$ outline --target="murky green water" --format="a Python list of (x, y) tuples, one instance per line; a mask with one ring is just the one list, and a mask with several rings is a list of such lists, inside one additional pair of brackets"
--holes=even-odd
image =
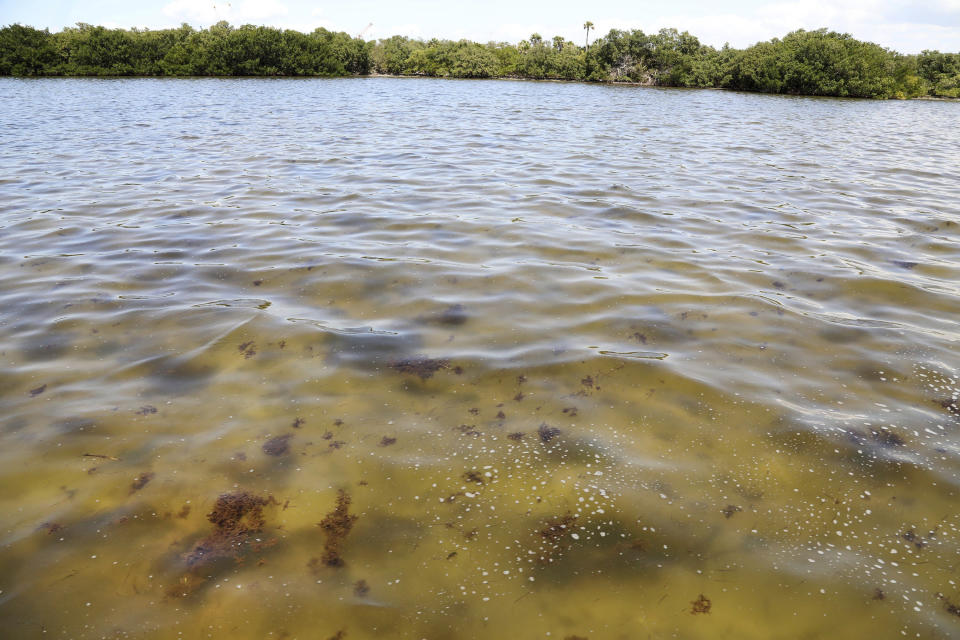
[(0, 82), (0, 601), (4, 638), (684, 638), (957, 637), (960, 633), (960, 410), (958, 400), (960, 284), (960, 104), (885, 103), (544, 83), (407, 80), (7, 80)]

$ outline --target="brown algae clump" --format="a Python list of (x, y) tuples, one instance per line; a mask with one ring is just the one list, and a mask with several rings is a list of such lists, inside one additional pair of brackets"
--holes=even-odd
[(696, 600), (691, 602), (691, 614), (709, 614), (713, 603), (701, 593)]
[(413, 357), (392, 362), (390, 367), (403, 374), (417, 375), (422, 380), (426, 380), (432, 377), (437, 371), (450, 368), (450, 361), (446, 359), (434, 359), (422, 357)]
[(238, 351), (243, 355), (246, 360), (252, 357), (257, 353), (256, 349), (256, 345), (253, 341), (249, 341), (238, 345)]
[(131, 484), (130, 495), (144, 488), (156, 475), (152, 472), (143, 472), (138, 475)]
[(538, 560), (545, 563), (553, 562), (555, 558), (569, 547), (570, 542), (579, 536), (571, 530), (578, 517), (569, 512), (562, 516), (552, 518), (543, 524), (545, 525), (537, 533), (541, 542), (540, 546), (541, 554)]
[(293, 436), (289, 434), (285, 435), (269, 438), (261, 447), (265, 454), (276, 457), (281, 456), (289, 452), (289, 441)]
[[(326, 535), (321, 561), (325, 566), (336, 567), (344, 566), (344, 562), (340, 554), (343, 542), (351, 530), (358, 516), (349, 514), (349, 507), (351, 503), (351, 498), (345, 491), (340, 490), (337, 497), (336, 508), (325, 516), (319, 525)], [(312, 559), (309, 566), (316, 566), (316, 559)]]
[(485, 478), (479, 471), (475, 470), (469, 470), (462, 475), (463, 480), (481, 485), (485, 484)]
[(266, 498), (243, 491), (220, 495), (213, 509), (207, 516), (208, 521), (214, 525), (214, 531), (195, 545), (192, 551), (186, 555), (186, 564), (191, 569), (202, 568), (221, 558), (231, 558), (238, 561), (242, 558), (245, 548), (249, 544), (251, 536), (261, 531), (265, 524), (263, 508), (272, 502), (273, 498)]
[(538, 429), (538, 434), (543, 443), (548, 443), (561, 433), (560, 429), (551, 426), (543, 422)]
[(364, 597), (368, 595), (370, 588), (366, 580), (361, 579), (354, 584), (354, 595), (357, 597)]
[(539, 535), (544, 541), (552, 543), (557, 543), (569, 533), (572, 526), (578, 517), (568, 512), (563, 516), (553, 518), (546, 522), (544, 527), (540, 530)]
[(726, 519), (730, 519), (733, 515), (744, 510), (738, 505), (728, 504), (725, 508), (721, 510), (721, 511)]

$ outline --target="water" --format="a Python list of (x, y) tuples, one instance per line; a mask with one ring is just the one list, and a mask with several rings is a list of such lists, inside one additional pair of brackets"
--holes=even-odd
[(960, 634), (958, 353), (960, 297), (960, 104), (930, 102), (873, 102), (553, 83), (379, 79), (313, 80), (4, 80), (0, 84), (0, 543), (0, 623), (9, 638), (640, 638), (955, 637)]

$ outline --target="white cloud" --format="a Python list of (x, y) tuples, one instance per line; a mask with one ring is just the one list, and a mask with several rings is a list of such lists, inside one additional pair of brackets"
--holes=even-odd
[(276, 0), (245, 0), (239, 6), (237, 10), (239, 16), (243, 16), (243, 19), (247, 21), (263, 21), (287, 15), (289, 11), (286, 5)]
[(382, 26), (375, 24), (362, 35), (365, 40), (380, 39), (385, 39), (397, 35), (405, 36), (416, 39), (425, 37), (424, 31), (421, 25), (417, 23), (407, 23)]
[[(729, 13), (691, 17), (687, 15), (658, 16), (651, 24), (657, 29), (668, 26), (689, 31), (706, 44), (719, 46), (728, 40), (733, 47), (745, 47), (760, 41), (782, 36), (797, 29), (811, 30), (826, 27), (832, 30), (851, 34), (857, 39), (871, 41), (904, 53), (916, 53), (925, 48), (947, 50), (953, 50), (960, 41), (960, 21), (953, 26), (931, 24), (915, 19), (907, 23), (891, 18), (892, 14), (898, 11), (911, 14), (912, 0), (900, 0), (893, 2), (877, 0), (804, 0), (773, 3), (762, 7), (753, 14), (734, 15)], [(939, 0), (940, 5), (960, 5), (960, 0)]]
[(172, 18), (178, 21), (205, 25), (218, 21), (216, 11), (212, 5), (208, 3), (200, 4), (192, 0), (174, 0), (164, 6), (162, 10), (165, 16)]
[(245, 0), (237, 3), (224, 1), (214, 2), (198, 2), (194, 0), (174, 0), (163, 7), (162, 12), (168, 17), (184, 22), (206, 26), (221, 20), (225, 20), (235, 25), (250, 23), (257, 24), (272, 23), (289, 13), (287, 6), (277, 0)]

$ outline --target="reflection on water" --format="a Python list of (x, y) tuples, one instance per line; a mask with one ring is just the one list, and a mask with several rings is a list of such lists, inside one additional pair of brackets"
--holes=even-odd
[(404, 80), (8, 80), (1, 81), (0, 232), (0, 618), (8, 637), (121, 638), (637, 638), (952, 637), (960, 633), (959, 516), (960, 422), (956, 319), (960, 313), (960, 166), (957, 104), (883, 103), (547, 83)]

